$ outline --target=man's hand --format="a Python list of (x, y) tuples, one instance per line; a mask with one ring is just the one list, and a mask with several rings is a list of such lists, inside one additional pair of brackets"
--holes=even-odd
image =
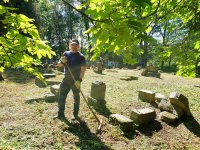
[(60, 58), (60, 60), (62, 64), (66, 64), (67, 62), (67, 57), (63, 56)]
[(81, 83), (78, 79), (74, 84), (78, 90), (79, 88), (80, 90)]

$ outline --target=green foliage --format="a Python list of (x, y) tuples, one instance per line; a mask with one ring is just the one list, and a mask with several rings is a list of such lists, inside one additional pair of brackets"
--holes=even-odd
[(52, 50), (47, 44), (47, 41), (42, 41), (40, 38), (38, 31), (36, 27), (33, 23), (33, 20), (22, 14), (18, 14), (11, 12), (10, 11), (10, 10), (14, 10), (14, 8), (5, 7), (1, 5), (0, 6), (0, 14), (2, 18), (3, 16), (3, 20), (1, 20), (2, 24), (3, 24), (5, 33), (1, 33), (0, 38), (0, 62), (1, 66), (0, 67), (0, 71), (4, 71), (4, 68), (9, 68), (14, 67), (12, 68), (22, 67), (27, 71), (38, 76), (40, 78), (42, 78), (41, 74), (40, 74), (34, 66), (36, 66), (40, 64), (40, 60), (42, 57), (46, 57), (50, 58), (55, 54)]
[[(179, 74), (186, 76), (194, 76), (195, 70), (194, 65), (199, 62), (200, 49), (197, 40), (199, 37), (199, 22), (200, 6), (198, 0), (192, 0), (188, 2), (187, 0), (161, 0), (163, 1), (155, 0), (147, 0), (143, 1), (135, 0), (130, 1), (126, 0), (125, 1), (119, 0), (106, 0), (102, 1), (94, 0), (90, 0), (90, 1), (78, 8), (87, 7), (86, 13), (91, 17), (94, 25), (86, 32), (91, 34), (93, 43), (93, 47), (92, 50), (94, 54), (92, 59), (98, 58), (101, 53), (107, 51), (114, 52), (115, 54), (124, 56), (124, 63), (134, 63), (133, 59), (136, 58), (132, 54), (139, 52), (135, 52), (142, 49), (138, 48), (141, 41), (146, 41), (150, 45), (152, 49), (148, 47), (146, 51), (153, 50), (155, 55), (151, 55), (152, 59), (158, 57), (160, 62), (169, 61), (169, 63), (174, 63), (178, 60), (177, 64), (179, 69), (178, 75)], [(155, 46), (155, 41), (151, 39), (154, 38), (154, 34), (160, 32), (160, 38), (163, 38), (162, 44), (157, 44), (158, 47)], [(160, 26), (160, 29), (152, 34), (151, 32), (156, 28), (153, 28), (154, 24)], [(187, 65), (184, 64), (185, 59), (193, 61)], [(145, 58), (150, 58), (147, 52), (142, 55), (146, 55)], [(184, 72), (181, 68), (187, 68)]]

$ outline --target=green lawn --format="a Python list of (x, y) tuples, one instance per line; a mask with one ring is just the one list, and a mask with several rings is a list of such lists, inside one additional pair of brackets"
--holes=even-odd
[[(82, 98), (80, 109), (80, 122), (70, 120), (73, 103), (72, 93), (70, 93), (67, 99), (65, 115), (69, 119), (64, 122), (57, 120), (52, 120), (53, 116), (57, 114), (57, 104), (56, 99), (50, 92), (49, 87), (43, 88), (37, 87), (34, 83), (34, 78), (29, 78), (24, 74), (20, 72), (16, 73), (7, 73), (6, 81), (0, 82), (0, 143), (0, 149), (57, 149), (82, 149), (91, 150), (114, 149), (114, 150), (135, 149), (200, 149), (200, 88), (193, 86), (200, 83), (199, 77), (194, 79), (176, 76), (172, 74), (166, 73), (161, 73), (161, 79), (149, 77), (140, 76), (141, 70), (116, 69), (108, 70), (104, 70), (102, 75), (94, 73), (92, 70), (88, 69), (82, 84), (82, 90), (85, 95), (90, 95), (91, 85), (96, 80), (105, 82), (106, 86), (106, 96), (105, 98), (106, 104), (94, 109), (99, 118), (103, 119), (103, 125), (101, 134), (96, 134), (98, 124)], [(131, 108), (135, 108), (154, 107), (149, 104), (138, 100), (138, 90), (144, 89), (163, 94), (167, 96), (173, 91), (177, 91), (188, 97), (191, 111), (194, 117), (181, 119), (171, 126), (161, 122), (158, 118), (153, 122), (138, 128), (127, 133), (123, 133), (120, 128), (109, 123), (108, 116), (111, 113), (118, 113), (129, 117)], [(139, 80), (125, 81), (119, 79), (126, 75), (139, 77)], [(57, 82), (62, 80), (63, 75), (58, 75), (54, 78)]]

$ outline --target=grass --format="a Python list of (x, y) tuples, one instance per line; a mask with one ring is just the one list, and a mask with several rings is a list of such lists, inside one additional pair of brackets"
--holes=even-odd
[[(56, 149), (60, 150), (77, 149), (93, 150), (112, 149), (116, 150), (131, 149), (192, 149), (199, 149), (200, 145), (200, 88), (193, 86), (200, 83), (199, 78), (188, 78), (180, 77), (167, 73), (161, 73), (161, 79), (140, 76), (141, 70), (116, 69), (108, 70), (104, 70), (103, 74), (97, 74), (88, 68), (82, 86), (82, 90), (85, 95), (90, 95), (92, 82), (97, 80), (105, 82), (106, 86), (106, 96), (105, 98), (106, 104), (99, 107), (94, 107), (98, 117), (103, 119), (103, 126), (101, 134), (95, 134), (98, 124), (85, 103), (81, 98), (80, 113), (81, 122), (75, 122), (70, 120), (73, 106), (73, 96), (71, 91), (67, 99), (65, 113), (68, 120), (63, 122), (58, 120), (52, 120), (53, 116), (57, 114), (57, 105), (56, 98), (51, 93), (49, 87), (43, 88), (37, 87), (34, 83), (34, 78), (30, 78), (30, 75), (20, 72), (6, 72), (6, 80), (0, 83), (0, 136), (0, 149)], [(129, 117), (131, 108), (136, 108), (153, 107), (147, 103), (138, 100), (138, 90), (145, 89), (164, 94), (167, 96), (173, 91), (177, 91), (186, 96), (189, 100), (190, 107), (193, 117), (181, 119), (171, 126), (161, 122), (158, 118), (153, 122), (148, 124), (128, 133), (123, 133), (120, 128), (109, 123), (108, 117), (110, 113), (118, 113)], [(120, 80), (124, 76), (136, 76), (140, 79), (130, 81)], [(64, 75), (57, 75), (54, 81), (61, 81)]]

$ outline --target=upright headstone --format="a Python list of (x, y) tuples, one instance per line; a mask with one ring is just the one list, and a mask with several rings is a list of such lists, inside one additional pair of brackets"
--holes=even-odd
[(102, 74), (103, 69), (102, 64), (101, 62), (97, 62), (95, 68), (94, 67), (94, 72), (101, 74)]
[(105, 98), (106, 86), (104, 82), (98, 81), (96, 81), (92, 83), (90, 96), (95, 99), (98, 100), (104, 100)]

